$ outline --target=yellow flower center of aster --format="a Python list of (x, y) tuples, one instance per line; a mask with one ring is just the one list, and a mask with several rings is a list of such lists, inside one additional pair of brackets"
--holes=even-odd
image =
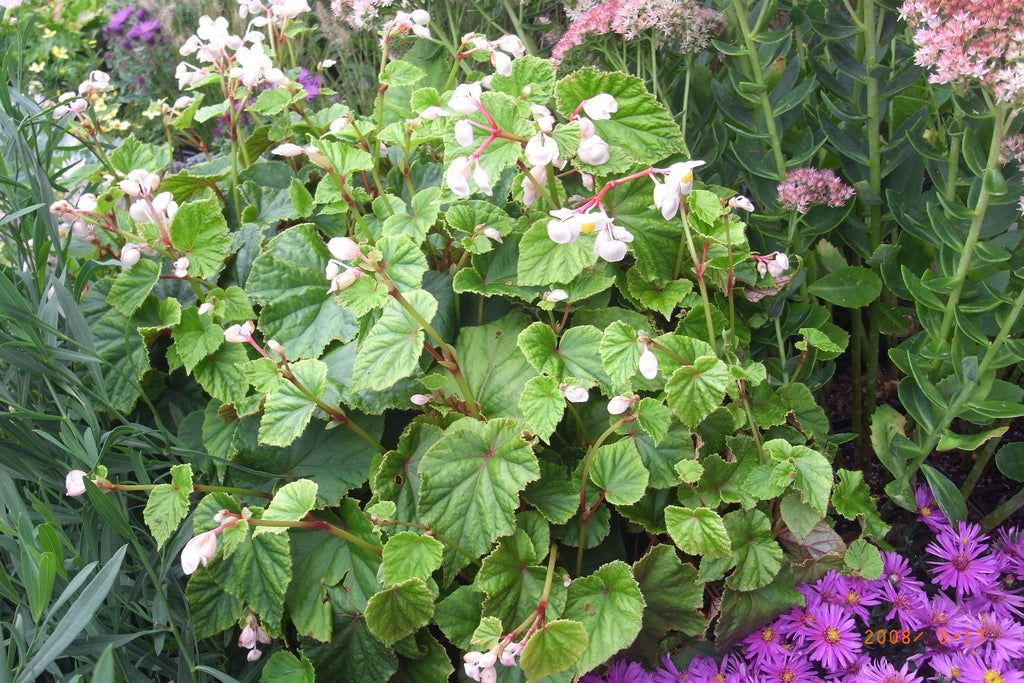
[(983, 675), (983, 679), (984, 683), (1005, 683), (1005, 678), (998, 672), (994, 670), (990, 669), (986, 669)]
[(581, 232), (585, 234), (589, 234), (593, 232), (596, 226), (596, 224), (592, 222), (588, 223), (581, 223)]
[(795, 672), (787, 667), (787, 668), (781, 671), (778, 678), (781, 683), (794, 683), (797, 679)]
[(859, 596), (857, 592), (853, 590), (849, 590), (846, 596), (847, 598), (847, 603), (851, 605), (855, 605), (859, 604)]
[(827, 627), (824, 632), (823, 636), (826, 643), (830, 645), (837, 645), (840, 641), (840, 633), (836, 628), (832, 627)]
[(931, 512), (930, 508), (928, 507), (921, 507), (920, 512), (921, 516), (926, 518), (930, 516)]
[(762, 641), (769, 644), (772, 640), (774, 635), (771, 627), (767, 627), (762, 630), (761, 635)]

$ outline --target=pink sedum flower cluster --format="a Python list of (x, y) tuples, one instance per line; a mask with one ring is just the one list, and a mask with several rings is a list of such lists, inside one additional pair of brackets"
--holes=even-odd
[(833, 208), (843, 206), (855, 193), (854, 189), (845, 183), (831, 170), (826, 169), (822, 170), (811, 168), (801, 168), (788, 171), (783, 182), (779, 184), (777, 191), (777, 200), (783, 208), (805, 214), (812, 205), (826, 205)]
[(914, 31), (913, 40), (917, 47), (915, 54), (916, 63), (931, 70), (930, 82), (937, 83), (979, 84), (986, 88), (1001, 102), (1020, 103), (1024, 96), (1024, 10), (1020, 2), (1001, 0), (909, 0), (900, 7), (900, 13)]

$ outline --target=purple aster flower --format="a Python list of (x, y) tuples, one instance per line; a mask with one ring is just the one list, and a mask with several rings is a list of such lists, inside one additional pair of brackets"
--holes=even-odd
[(962, 607), (943, 594), (937, 594), (919, 609), (918, 616), (923, 625), (929, 626), (937, 632), (952, 629), (956, 621), (962, 613)]
[(316, 98), (320, 92), (320, 79), (318, 75), (311, 72), (307, 68), (302, 68), (296, 80), (303, 87), (307, 94), (304, 99), (308, 101)]
[(900, 670), (896, 670), (892, 664), (879, 660), (868, 665), (864, 669), (861, 675), (861, 679), (862, 683), (924, 683), (923, 679), (919, 676), (911, 675), (907, 670), (908, 664), (905, 662)]
[(656, 670), (652, 673), (651, 678), (652, 683), (688, 683), (689, 679), (685, 671), (680, 672), (668, 654), (661, 658), (662, 668)]
[(804, 655), (787, 655), (776, 657), (773, 661), (762, 667), (760, 681), (764, 683), (815, 683), (820, 680), (816, 674), (813, 664)]
[(986, 589), (979, 595), (970, 600), (965, 606), (967, 610), (975, 613), (988, 612), (993, 612), (1001, 616), (1010, 617), (1024, 617), (1024, 596), (1017, 591), (1005, 589), (1000, 583)]
[(142, 21), (131, 27), (128, 31), (126, 37), (133, 40), (140, 40), (150, 44), (154, 43), (161, 28), (160, 22), (156, 19)]
[(882, 602), (891, 608), (884, 618), (887, 623), (897, 619), (901, 629), (914, 630), (920, 629), (923, 625), (919, 613), (927, 598), (922, 590), (906, 582), (902, 585), (895, 585), (885, 581), (882, 590)]
[(833, 581), (834, 588), (837, 595), (836, 603), (846, 608), (848, 612), (857, 615), (866, 623), (869, 619), (869, 612), (868, 607), (878, 604), (880, 600), (878, 593), (878, 589), (873, 586), (874, 582), (858, 577), (847, 577), (839, 575)]
[(753, 632), (743, 639), (742, 643), (746, 655), (757, 665), (774, 657), (782, 656), (787, 654), (786, 643), (782, 637), (783, 630), (779, 628), (778, 621)]
[(881, 555), (883, 562), (883, 573), (880, 577), (893, 585), (901, 587), (912, 586), (918, 589), (923, 589), (924, 583), (915, 577), (907, 559), (899, 553), (888, 551), (882, 551)]
[(1019, 665), (1004, 664), (988, 661), (976, 655), (971, 655), (964, 659), (961, 669), (961, 677), (957, 680), (961, 683), (1024, 683), (1024, 673)]
[(605, 683), (604, 679), (592, 673), (588, 673), (580, 679), (579, 683)]
[(808, 607), (807, 613), (808, 624), (801, 628), (809, 651), (807, 656), (812, 660), (821, 662), (824, 667), (831, 669), (840, 667), (851, 661), (862, 648), (862, 641), (853, 618), (844, 612), (841, 606), (822, 603)]
[(650, 674), (644, 669), (642, 665), (636, 662), (630, 662), (620, 659), (612, 663), (604, 678), (605, 683), (649, 683), (651, 679)]
[(964, 658), (963, 653), (946, 653), (944, 654), (934, 654), (929, 658), (928, 663), (936, 673), (951, 679), (958, 680), (961, 674), (961, 669)]
[(963, 622), (964, 628), (971, 636), (970, 641), (985, 660), (995, 663), (1006, 663), (1024, 655), (1024, 627), (1011, 618), (999, 616), (993, 613), (970, 615)]
[(870, 663), (870, 657), (863, 653), (858, 655), (852, 660), (843, 666), (833, 669), (830, 673), (825, 676), (827, 680), (839, 683), (861, 683), (861, 674)]
[(978, 525), (961, 522), (956, 532), (947, 527), (940, 531), (935, 540), (926, 547), (926, 551), (939, 558), (939, 561), (929, 561), (937, 584), (944, 589), (954, 586), (958, 600), (965, 594), (975, 595), (993, 585), (997, 577), (997, 564), (994, 558), (985, 554), (987, 547), (984, 542), (988, 537), (982, 534)]
[(722, 683), (726, 680), (725, 675), (715, 658), (711, 657), (698, 656), (691, 661), (687, 671), (688, 678), (684, 679), (692, 683)]
[(937, 504), (929, 488), (924, 484), (914, 486), (914, 494), (918, 519), (931, 529), (937, 533), (948, 527), (948, 521)]
[(110, 18), (104, 30), (111, 33), (120, 33), (124, 28), (126, 23), (132, 15), (132, 7), (125, 6), (116, 11)]
[(1000, 572), (1007, 572), (1014, 575), (1017, 579), (1024, 580), (1024, 534), (1019, 527), (1000, 528), (993, 555), (997, 560)]

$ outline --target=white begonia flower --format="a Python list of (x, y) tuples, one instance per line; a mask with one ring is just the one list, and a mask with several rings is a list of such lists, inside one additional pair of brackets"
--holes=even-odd
[(541, 195), (541, 190), (547, 182), (547, 166), (533, 166), (524, 177), (521, 183), (523, 194), (523, 203), (530, 207)]
[(454, 135), (457, 142), (461, 145), (467, 147), (473, 145), (475, 132), (473, 124), (467, 119), (458, 120), (454, 125)]
[(255, 329), (255, 325), (251, 320), (244, 323), (231, 325), (223, 330), (223, 334), (225, 341), (239, 343), (247, 342), (251, 341), (253, 333)]
[(214, 304), (210, 302), (204, 302), (197, 309), (199, 314), (202, 315), (213, 312), (214, 308)]
[(579, 146), (577, 152), (581, 161), (589, 165), (598, 166), (607, 163), (610, 158), (610, 151), (609, 146), (603, 139), (596, 135), (591, 136), (580, 140)]
[(641, 375), (650, 380), (656, 379), (658, 372), (658, 360), (654, 353), (650, 350), (648, 342), (645, 339), (641, 342), (644, 347), (638, 362), (638, 367)]
[(630, 397), (624, 396), (616, 396), (609, 400), (607, 408), (608, 412), (613, 415), (618, 415), (628, 411), (633, 402), (638, 400), (637, 396)]
[(480, 82), (468, 84), (464, 83), (457, 86), (448, 103), (449, 108), (457, 113), (464, 114), (471, 114), (479, 110), (481, 106), (481, 100), (482, 90)]
[(529, 139), (525, 147), (525, 158), (532, 167), (543, 167), (552, 163), (558, 158), (559, 152), (558, 144), (553, 138), (543, 131), (540, 131)]
[(474, 181), (480, 190), (482, 192), (488, 196), (492, 196), (492, 186), (490, 178), (486, 171), (479, 162), (479, 159), (474, 159), (473, 175), (472, 176)]
[(502, 652), (498, 660), (506, 667), (512, 667), (517, 665), (515, 658), (520, 655), (524, 647), (524, 641), (517, 643), (509, 643)]
[(547, 302), (551, 303), (555, 303), (567, 300), (569, 297), (568, 293), (563, 289), (554, 289), (544, 293), (542, 298)]
[(516, 35), (512, 34), (505, 34), (490, 43), (491, 47), (501, 50), (510, 54), (515, 58), (522, 58), (525, 54), (525, 46), (521, 39)]
[(66, 491), (65, 495), (71, 497), (75, 497), (83, 495), (86, 491), (84, 481), (87, 476), (86, 472), (79, 470), (70, 470), (66, 476), (65, 484), (66, 486)]
[(188, 541), (181, 552), (180, 559), (183, 572), (187, 575), (191, 575), (201, 566), (205, 566), (214, 557), (217, 547), (217, 539), (216, 532), (212, 530), (197, 535)]
[(570, 208), (562, 208), (548, 212), (555, 218), (547, 223), (547, 231), (550, 239), (555, 243), (564, 244), (575, 242), (581, 233), (582, 221), (580, 214)]
[(90, 72), (88, 79), (79, 85), (78, 91), (79, 95), (93, 94), (100, 92), (110, 91), (112, 88), (109, 74), (99, 70), (94, 70)]
[(144, 198), (135, 202), (129, 207), (129, 214), (137, 223), (146, 223), (157, 222), (166, 224), (173, 218), (179, 207), (173, 200), (170, 192), (163, 192), (158, 194), (148, 202)]
[(341, 264), (341, 268), (337, 262), (332, 261), (328, 263), (327, 272), (327, 277), (331, 282), (327, 293), (346, 290), (349, 287), (360, 277), (365, 273), (360, 269)]
[(418, 406), (422, 406), (425, 405), (433, 400), (433, 396), (424, 394), (413, 394), (410, 398), (410, 402)]
[(275, 339), (271, 339), (267, 341), (267, 346), (270, 350), (283, 359), (285, 358), (285, 351), (283, 345)]
[(283, 143), (279, 145), (271, 150), (274, 155), (286, 157), (293, 157), (301, 155), (305, 153), (305, 149), (301, 146), (290, 142), (288, 143)]
[(437, 105), (430, 105), (420, 115), (420, 119), (431, 120), (435, 120), (438, 118), (450, 115), (448, 111)]
[(689, 195), (692, 189), (693, 181), (693, 174), (692, 169), (705, 164), (701, 159), (673, 164), (667, 170), (664, 184), (656, 181), (653, 196), (654, 203), (661, 211), (664, 218), (668, 221), (677, 215), (682, 197)]
[(617, 262), (622, 260), (627, 252), (626, 243), (634, 241), (633, 235), (626, 229), (613, 224), (610, 218), (597, 232), (593, 253), (610, 262)]
[(602, 93), (586, 100), (582, 104), (582, 108), (589, 118), (596, 120), (606, 120), (611, 118), (611, 114), (617, 111), (618, 107), (617, 100), (611, 95), (606, 93)]
[(755, 211), (755, 206), (750, 199), (742, 195), (737, 195), (729, 199), (728, 206), (731, 208), (736, 208), (751, 212)]
[(776, 252), (773, 259), (766, 264), (767, 272), (774, 278), (778, 277), (789, 268), (790, 264), (788, 256), (784, 253)]
[(536, 104), (530, 104), (531, 113), (540, 130), (546, 132), (551, 132), (556, 122), (555, 118), (548, 108), (542, 105)]
[(482, 234), (490, 239), (499, 243), (504, 243), (500, 233), (496, 228), (492, 227), (484, 227), (481, 231)]
[(188, 276), (188, 270), (190, 263), (188, 257), (182, 257), (173, 262), (173, 272), (176, 278), (184, 278)]
[(584, 388), (577, 385), (569, 385), (565, 383), (561, 383), (560, 388), (566, 400), (572, 403), (586, 403), (589, 399), (589, 392)]
[(138, 263), (141, 258), (141, 251), (137, 245), (129, 243), (122, 247), (119, 259), (126, 268), (129, 268)]
[(448, 168), (445, 177), (446, 183), (451, 191), (455, 194), (462, 197), (468, 197), (471, 193), (468, 181), (472, 174), (472, 170), (470, 164), (470, 160), (468, 156), (461, 156), (453, 159)]
[(327, 244), (328, 249), (333, 257), (341, 261), (350, 261), (363, 257), (359, 244), (348, 237), (334, 237), (329, 240)]
[(270, 9), (272, 16), (289, 20), (296, 18), (300, 13), (312, 11), (309, 5), (305, 0), (274, 0)]
[(159, 175), (150, 172), (145, 169), (135, 169), (127, 173), (125, 178), (118, 183), (118, 187), (127, 195), (131, 197), (148, 196), (155, 192), (159, 185), (161, 179)]
[(90, 213), (94, 212), (98, 206), (98, 200), (95, 194), (91, 193), (85, 193), (78, 199), (76, 208), (81, 212)]
[(507, 54), (501, 51), (495, 50), (490, 53), (490, 64), (494, 67), (497, 74), (504, 76), (511, 76), (512, 72), (512, 58)]

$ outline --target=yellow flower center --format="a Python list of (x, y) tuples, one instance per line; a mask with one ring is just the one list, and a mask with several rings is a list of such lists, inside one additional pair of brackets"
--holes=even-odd
[(687, 172), (683, 177), (682, 175), (681, 182), (684, 183), (691, 183), (693, 180), (693, 176), (692, 172)]
[(763, 642), (768, 643), (772, 641), (774, 635), (771, 627), (767, 627), (761, 631), (761, 635)]
[(931, 512), (930, 508), (928, 507), (921, 507), (920, 512), (921, 516), (926, 518), (930, 516)]
[(596, 227), (596, 223), (590, 222), (592, 223), (581, 223), (581, 232), (585, 234), (589, 234), (593, 232)]
[(840, 641), (840, 633), (836, 628), (832, 627), (826, 627), (824, 634), (824, 641), (830, 645), (837, 645)]
[(990, 669), (986, 669), (983, 675), (983, 679), (984, 683), (1005, 683), (1005, 678), (998, 672), (994, 670)]

